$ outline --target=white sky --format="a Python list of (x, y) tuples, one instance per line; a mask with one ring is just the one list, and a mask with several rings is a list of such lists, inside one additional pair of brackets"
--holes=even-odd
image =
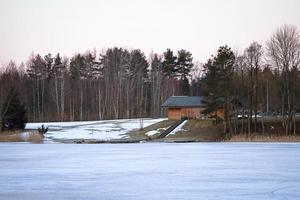
[(227, 44), (237, 51), (241, 51), (253, 41), (257, 41), (264, 44), (275, 30), (280, 26), (286, 23), (300, 27), (300, 0), (180, 0), (176, 1), (168, 0), (65, 0), (0, 0), (0, 64), (5, 64), (12, 60), (17, 62), (26, 61), (32, 52), (39, 53), (43, 55), (50, 53), (55, 54), (59, 51), (62, 55), (71, 56), (77, 52), (84, 52), (95, 48), (99, 51), (104, 48), (115, 46), (133, 48), (140, 48), (148, 56), (152, 50), (161, 54), (167, 47), (175, 51), (181, 49), (187, 49), (192, 53), (195, 60), (204, 62), (222, 45)]

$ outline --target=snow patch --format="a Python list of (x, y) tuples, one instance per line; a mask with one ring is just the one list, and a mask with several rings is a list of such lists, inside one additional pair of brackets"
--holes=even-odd
[(159, 129), (149, 131), (145, 133), (147, 136), (152, 136), (156, 134), (162, 133), (162, 131), (163, 131), (169, 128), (170, 127), (165, 127), (167, 128), (157, 128)]
[(172, 131), (167, 135), (174, 135), (178, 132), (182, 131), (186, 131), (187, 130), (183, 129), (183, 126), (189, 121), (187, 120), (186, 120), (178, 126)]
[[(27, 123), (25, 129), (37, 129), (43, 125), (48, 128), (48, 132), (45, 135), (46, 138), (59, 139), (85, 139), (106, 140), (104, 141), (115, 139), (123, 139), (129, 137), (125, 134), (128, 132), (140, 128), (140, 119), (122, 119), (118, 120), (104, 120), (100, 121), (68, 122), (58, 122), (36, 123)], [(154, 124), (161, 121), (165, 120), (165, 118), (154, 119), (148, 118), (144, 118), (143, 123), (144, 127)]]

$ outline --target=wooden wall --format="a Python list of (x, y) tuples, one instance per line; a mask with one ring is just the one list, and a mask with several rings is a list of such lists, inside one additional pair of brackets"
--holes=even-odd
[(204, 109), (200, 108), (168, 108), (168, 119), (171, 120), (177, 120), (181, 119), (181, 117), (198, 118), (201, 116), (201, 111)]

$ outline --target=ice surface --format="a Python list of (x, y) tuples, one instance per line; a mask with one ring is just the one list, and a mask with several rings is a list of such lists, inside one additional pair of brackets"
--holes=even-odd
[(166, 199), (195, 200), (251, 200), (255, 199), (264, 200), (279, 199), (300, 200), (300, 144), (252, 143), (195, 143), (175, 144), (159, 143), (125, 144), (51, 144), (0, 143), (0, 199), (8, 200), (13, 199), (35, 200), (40, 199), (46, 200), (55, 199), (92, 199), (115, 200), (159, 200)]
[[(49, 128), (48, 132), (45, 135), (46, 138), (59, 139), (87, 139), (106, 140), (126, 138), (127, 137), (126, 133), (135, 129), (140, 128), (140, 119), (123, 119), (119, 120), (110, 120), (94, 121), (72, 122), (60, 122), (38, 123), (27, 123), (25, 129), (37, 129), (43, 125)], [(144, 127), (148, 126), (161, 121), (166, 119), (165, 118), (155, 119), (151, 119), (147, 118), (143, 119), (143, 123)]]

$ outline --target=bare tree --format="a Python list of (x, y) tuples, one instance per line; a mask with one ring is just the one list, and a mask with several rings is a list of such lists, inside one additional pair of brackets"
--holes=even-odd
[(293, 130), (294, 134), (296, 129), (295, 124), (292, 123), (294, 117), (295, 110), (293, 98), (295, 90), (295, 88), (292, 80), (293, 74), (292, 68), (299, 68), (300, 58), (300, 37), (299, 32), (295, 26), (284, 25), (275, 32), (271, 38), (267, 43), (268, 56), (273, 63), (278, 69), (282, 73), (283, 79), (283, 87), (281, 91), (282, 95), (282, 120), (285, 131), (286, 134), (290, 134)]
[[(262, 57), (263, 53), (262, 46), (256, 42), (253, 42), (245, 51), (246, 64), (247, 64), (249, 71), (249, 91), (248, 95), (249, 102), (248, 123), (248, 133), (251, 133), (252, 114), (253, 106), (254, 108), (254, 132), (257, 133), (257, 122), (258, 102), (258, 73), (259, 69), (261, 66)], [(253, 77), (254, 75), (254, 79), (253, 81)]]

